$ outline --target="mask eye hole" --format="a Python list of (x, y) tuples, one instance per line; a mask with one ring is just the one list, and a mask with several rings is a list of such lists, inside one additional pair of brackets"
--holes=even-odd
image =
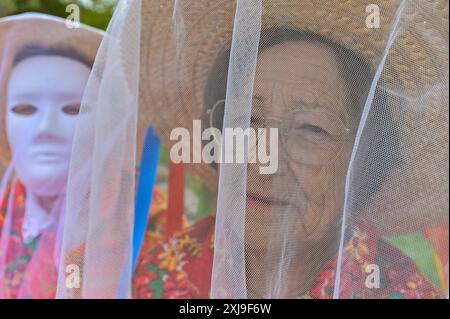
[(62, 109), (63, 113), (64, 113), (71, 116), (75, 116), (79, 114), (80, 112), (81, 105), (78, 103), (76, 104), (71, 104), (63, 107)]
[(20, 104), (11, 108), (11, 111), (16, 114), (18, 115), (25, 116), (30, 116), (36, 113), (37, 112), (37, 108), (34, 106), (30, 104)]

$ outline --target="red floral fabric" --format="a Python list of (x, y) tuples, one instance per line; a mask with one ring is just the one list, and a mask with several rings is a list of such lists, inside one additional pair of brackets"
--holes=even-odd
[(210, 216), (205, 217), (190, 227), (186, 227), (172, 235), (166, 235), (165, 231), (167, 227), (167, 207), (165, 203), (166, 199), (165, 195), (156, 189), (152, 205), (152, 209), (148, 231), (141, 251), (133, 281), (133, 298), (191, 299), (200, 298), (207, 298), (209, 295), (213, 254), (214, 217)]
[(54, 263), (53, 253), (55, 242), (55, 238), (54, 234), (48, 232), (44, 232), (30, 243), (24, 244), (21, 234), (22, 226), (25, 214), (25, 187), (18, 182), (11, 186), (14, 189), (13, 212), (11, 228), (9, 234), (3, 234), (3, 227), (6, 215), (10, 188), (7, 190), (0, 201), (0, 234), (10, 236), (9, 244), (7, 249), (4, 274), (0, 274), (0, 295), (7, 299), (24, 298), (39, 298), (43, 299), (54, 298), (56, 293), (57, 272)]
[[(213, 251), (214, 227), (214, 217), (209, 216), (169, 236), (165, 235), (167, 216), (167, 199), (165, 194), (157, 190), (154, 195), (151, 216), (145, 242), (141, 252), (133, 282), (133, 297), (138, 298), (209, 298)], [(446, 296), (425, 277), (415, 263), (401, 251), (374, 235), (369, 225), (363, 222), (355, 230), (344, 251), (341, 278), (341, 298), (441, 298)], [(53, 263), (53, 247), (55, 239), (53, 235), (45, 232), (29, 244), (24, 244), (20, 235), (25, 211), (25, 189), (21, 183), (15, 183), (15, 195), (13, 204), (14, 212), (10, 234), (11, 238), (6, 257), (6, 267), (0, 288), (5, 298), (55, 298), (57, 273)], [(332, 298), (337, 261), (334, 259), (327, 263), (310, 292), (312, 298)], [(375, 264), (382, 268), (380, 289), (367, 288), (365, 283), (367, 276), (366, 268), (367, 264)], [(0, 235), (4, 226), (9, 189), (0, 201)]]
[[(427, 280), (413, 261), (399, 250), (376, 236), (368, 224), (363, 222), (354, 230), (353, 235), (345, 247), (342, 260), (340, 298), (347, 299), (351, 298), (364, 299), (424, 299), (443, 298), (442, 293), (431, 282)], [(310, 293), (311, 298), (333, 298), (337, 261), (337, 257), (326, 264)], [(377, 265), (380, 270), (379, 287), (374, 288), (366, 283), (369, 274), (367, 270), (367, 265)]]
[[(207, 217), (189, 227), (169, 237), (163, 235), (168, 212), (164, 202), (164, 195), (159, 193), (157, 203), (160, 207), (152, 211), (149, 228), (138, 262), (133, 283), (133, 298), (209, 298), (210, 283), (212, 270), (214, 217)], [(440, 298), (445, 297), (442, 292), (426, 279), (414, 262), (402, 252), (375, 235), (368, 223), (362, 222), (355, 230), (345, 248), (343, 256), (341, 283), (341, 298)], [(309, 293), (309, 297), (322, 299), (332, 298), (336, 273), (337, 257), (326, 264)], [(370, 288), (366, 286), (367, 273), (365, 268), (370, 264), (377, 264), (381, 270), (380, 288)]]

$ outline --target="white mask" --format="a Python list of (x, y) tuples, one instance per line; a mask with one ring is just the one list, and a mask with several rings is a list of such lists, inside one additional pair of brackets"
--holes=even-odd
[(57, 196), (66, 186), (72, 144), (79, 107), (90, 72), (89, 68), (82, 63), (70, 58), (57, 56), (37, 56), (23, 60), (13, 70), (9, 80), (7, 95), (7, 110), (6, 114), (7, 134), (17, 175), (24, 184), (28, 191), (38, 196)]

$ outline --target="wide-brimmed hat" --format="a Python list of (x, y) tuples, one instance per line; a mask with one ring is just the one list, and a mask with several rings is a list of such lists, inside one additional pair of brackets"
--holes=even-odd
[(64, 19), (44, 14), (36, 13), (25, 13), (0, 19), (0, 124), (0, 166), (4, 166), (8, 165), (10, 158), (10, 152), (6, 137), (5, 126), (5, 116), (6, 92), (9, 75), (13, 67), (14, 59), (17, 53), (23, 48), (34, 45), (69, 50), (73, 50), (84, 59), (93, 63), (103, 37), (103, 31), (87, 26), (81, 24), (79, 28), (68, 28)]
[[(204, 107), (204, 95), (209, 73), (217, 57), (225, 48), (230, 46), (237, 1), (231, 0), (198, 0), (177, 2), (178, 6), (174, 12), (175, 1), (162, 1), (147, 0), (142, 2), (141, 56), (139, 135), (151, 122), (167, 147), (173, 143), (169, 138), (171, 130), (176, 127), (191, 128), (193, 119), (200, 119)], [(442, 106), (442, 91), (436, 90), (436, 99), (428, 98), (426, 113), (420, 105), (405, 112), (406, 118), (398, 119), (401, 139), (400, 143), (402, 164), (400, 168), (390, 173), (374, 200), (383, 200), (382, 204), (376, 203), (368, 209), (369, 216), (380, 231), (386, 234), (410, 231), (417, 226), (428, 226), (448, 220), (448, 214), (445, 210), (448, 204), (448, 131), (442, 128), (448, 124), (448, 104)], [(385, 49), (394, 24), (396, 13), (401, 4), (400, 0), (378, 1), (380, 12), (380, 28), (366, 27), (367, 3), (363, 1), (338, 0), (334, 1), (296, 0), (263, 1), (262, 30), (274, 27), (285, 27), (316, 33), (355, 52), (369, 62), (375, 72)], [(448, 1), (413, 1), (414, 10), (406, 8), (400, 19), (409, 19), (396, 35), (396, 45), (390, 50), (386, 66), (390, 69), (383, 77), (383, 84), (395, 91), (398, 86), (402, 89), (402, 93), (420, 102), (424, 89), (430, 94), (433, 87), (448, 83)], [(190, 168), (213, 188), (217, 186), (217, 172), (208, 164), (188, 164)], [(383, 229), (392, 222), (402, 222), (410, 209), (421, 212), (420, 216), (412, 216), (415, 226), (402, 225)], [(411, 150), (416, 154), (424, 154), (423, 158), (409, 155)], [(435, 199), (433, 207), (429, 207), (430, 195)], [(415, 127), (419, 117), (422, 127)], [(442, 167), (441, 163), (447, 163), (447, 167)]]

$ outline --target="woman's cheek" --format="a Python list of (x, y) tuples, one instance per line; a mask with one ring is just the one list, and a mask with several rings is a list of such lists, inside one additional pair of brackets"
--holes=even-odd
[(304, 180), (303, 188), (306, 195), (305, 197), (307, 201), (304, 224), (305, 232), (310, 239), (319, 239), (329, 231), (333, 223), (339, 216), (342, 210), (343, 196), (343, 180), (345, 180), (345, 175), (340, 167), (331, 165), (327, 167), (316, 168), (312, 167), (303, 170), (301, 180)]
[(307, 200), (320, 204), (324, 202), (324, 198), (325, 194), (329, 192), (330, 183), (332, 183), (334, 175), (332, 171), (328, 168), (320, 167), (309, 166), (305, 166), (296, 172), (297, 179), (302, 185), (303, 191), (305, 192)]

